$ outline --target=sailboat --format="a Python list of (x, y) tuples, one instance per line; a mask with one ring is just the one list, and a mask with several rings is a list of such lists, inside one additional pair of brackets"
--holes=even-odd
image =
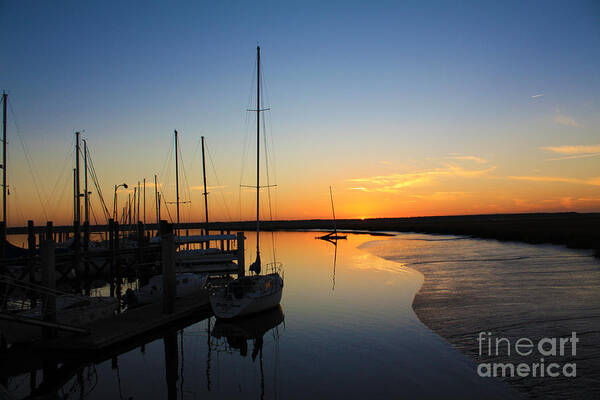
[(329, 188), (330, 194), (331, 203), (333, 218), (333, 231), (325, 235), (318, 237), (318, 239), (332, 241), (344, 239), (348, 239), (346, 235), (338, 235), (336, 226), (336, 222), (334, 206), (332, 191), (331, 185)]
[(269, 269), (266, 274), (261, 275), (262, 268), (261, 264), (259, 240), (260, 228), (260, 112), (265, 110), (261, 109), (260, 94), (260, 47), (257, 45), (257, 106), (256, 110), (257, 116), (257, 163), (256, 186), (256, 260), (248, 267), (255, 275), (239, 277), (219, 286), (210, 286), (209, 291), (209, 300), (216, 317), (225, 319), (238, 317), (263, 311), (278, 306), (281, 300), (283, 287), (283, 280), (279, 273), (280, 264), (274, 263), (266, 265)]

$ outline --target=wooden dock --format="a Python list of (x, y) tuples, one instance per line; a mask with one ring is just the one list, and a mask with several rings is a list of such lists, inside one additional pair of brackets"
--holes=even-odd
[(152, 331), (175, 323), (179, 320), (196, 316), (199, 320), (210, 317), (212, 313), (207, 294), (198, 296), (192, 296), (176, 299), (174, 303), (174, 311), (170, 314), (163, 313), (163, 303), (157, 303), (126, 311), (113, 317), (96, 321), (88, 326), (91, 333), (87, 335), (74, 335), (64, 336), (37, 344), (42, 348), (50, 350), (77, 350), (96, 351), (132, 340), (139, 336), (146, 335)]

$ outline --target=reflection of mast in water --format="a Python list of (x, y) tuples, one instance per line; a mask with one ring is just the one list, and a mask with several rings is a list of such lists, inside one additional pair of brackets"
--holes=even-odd
[(328, 238), (320, 237), (319, 239), (323, 240), (330, 243), (334, 245), (334, 256), (333, 267), (332, 286), (332, 293), (335, 289), (335, 281), (336, 273), (337, 253), (337, 238)]
[(337, 253), (337, 241), (335, 241), (334, 246), (335, 246), (334, 253), (333, 273), (333, 275), (332, 282), (333, 280), (332, 287), (332, 293), (335, 289), (335, 281), (336, 271)]
[[(261, 378), (260, 383), (261, 399), (264, 399), (265, 385), (264, 378), (263, 355), (264, 334), (273, 329), (273, 336), (278, 343), (279, 334), (278, 327), (284, 320), (284, 315), (280, 306), (270, 310), (251, 316), (242, 318), (238, 320), (217, 320), (212, 330), (211, 335), (218, 339), (225, 338), (228, 349), (228, 351), (237, 350), (242, 357), (246, 357), (248, 353), (248, 340), (252, 340), (253, 345), (251, 357), (254, 362), (258, 356)], [(209, 341), (209, 356), (211, 345)], [(207, 362), (207, 377), (209, 365)]]

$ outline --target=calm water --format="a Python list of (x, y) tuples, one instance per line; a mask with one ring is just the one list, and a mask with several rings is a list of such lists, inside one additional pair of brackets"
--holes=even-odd
[[(285, 265), (285, 287), (280, 310), (239, 324), (222, 324), (213, 318), (196, 322), (182, 329), (160, 333), (160, 338), (115, 356), (108, 355), (73, 369), (73, 374), (56, 386), (60, 398), (80, 398), (82, 391), (86, 399), (148, 399), (265, 398), (270, 399), (309, 398), (396, 398), (400, 397), (437, 398), (505, 398), (513, 394), (503, 383), (478, 378), (473, 363), (421, 323), (411, 308), (413, 298), (423, 282), (423, 275), (401, 264), (384, 260), (362, 249), (372, 240), (390, 240), (364, 235), (351, 235), (336, 245), (314, 239), (316, 233), (306, 232), (275, 233), (276, 259)], [(31, 377), (26, 373), (9, 379), (8, 387), (19, 399), (30, 394)], [(263, 235), (263, 263), (273, 258), (270, 232)], [(248, 233), (247, 260), (253, 257), (254, 234)], [(35, 379), (39, 385), (42, 380), (40, 371)]]

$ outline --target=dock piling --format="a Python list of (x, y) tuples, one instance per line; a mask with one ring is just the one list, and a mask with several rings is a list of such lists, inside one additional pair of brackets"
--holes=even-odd
[(172, 225), (167, 223), (166, 221), (161, 221), (161, 242), (162, 262), (163, 284), (163, 313), (168, 314), (172, 314), (174, 311), (174, 303), (176, 295), (175, 257), (175, 246)]
[(34, 261), (36, 245), (36, 240), (35, 236), (34, 223), (32, 220), (28, 220), (27, 225), (28, 244), (27, 259), (27, 266), (29, 273), (29, 277), (30, 283), (34, 283), (35, 279), (34, 268)]
[[(56, 283), (55, 258), (55, 244), (53, 240), (45, 240), (40, 243), (40, 252), (43, 277), (43, 285), (51, 291), (55, 291)], [(48, 293), (44, 297), (42, 313), (44, 321), (51, 322), (56, 322), (56, 298), (54, 294)], [(56, 336), (56, 332), (55, 328), (43, 327), (43, 339), (50, 339)]]
[(237, 232), (237, 250), (238, 272), (238, 277), (242, 277), (245, 276), (245, 262), (244, 239), (244, 232)]

